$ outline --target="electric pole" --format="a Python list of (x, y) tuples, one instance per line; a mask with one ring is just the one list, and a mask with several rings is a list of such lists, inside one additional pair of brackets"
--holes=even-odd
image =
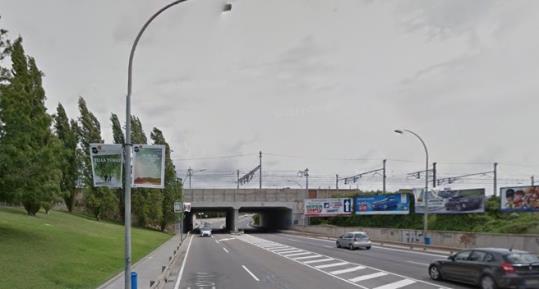
[(534, 177), (532, 174), (531, 179), (531, 186), (534, 187), (535, 185)]
[[(498, 163), (496, 162), (494, 163), (493, 176), (493, 195), (496, 196), (497, 194), (497, 169)], [(501, 198), (501, 195), (500, 196)]]
[(433, 187), (435, 188), (437, 184), (436, 185), (437, 181), (437, 163), (435, 162), (433, 162)]
[(259, 151), (259, 189), (262, 189), (262, 151)]
[(384, 159), (383, 162), (383, 194), (387, 193), (386, 192), (386, 161), (388, 160)]
[(339, 176), (340, 175), (336, 174), (336, 190), (340, 189), (339, 188)]

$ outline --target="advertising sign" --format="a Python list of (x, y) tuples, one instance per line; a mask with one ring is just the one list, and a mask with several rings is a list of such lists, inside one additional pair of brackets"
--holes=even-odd
[(347, 215), (351, 215), (352, 211), (352, 198), (329, 198), (327, 199), (305, 199), (304, 204), (304, 208), (305, 216), (312, 217), (323, 217), (328, 216)]
[(177, 201), (175, 202), (174, 203), (174, 213), (181, 213), (183, 208), (183, 203), (178, 201)]
[(121, 188), (122, 186), (123, 158), (122, 145), (120, 144), (90, 144), (90, 153), (94, 187), (100, 187)]
[(500, 189), (501, 197), (501, 210), (506, 211), (539, 211), (539, 187), (523, 186), (519, 186), (517, 187), (504, 187)]
[(409, 214), (410, 201), (407, 194), (384, 194), (380, 195), (360, 196), (354, 197), (355, 215), (370, 215), (387, 214), (385, 215), (394, 214)]
[[(428, 193), (428, 207), (429, 213), (440, 214), (452, 214), (475, 213), (483, 213), (485, 209), (484, 207), (485, 201), (485, 189), (471, 189), (453, 190), (449, 188), (441, 190), (430, 190)], [(424, 189), (414, 189), (413, 192), (415, 199), (415, 212), (422, 214), (425, 212)]]
[(132, 183), (133, 187), (156, 188), (164, 188), (164, 178), (165, 156), (165, 145), (142, 145), (138, 144), (133, 146), (133, 174)]

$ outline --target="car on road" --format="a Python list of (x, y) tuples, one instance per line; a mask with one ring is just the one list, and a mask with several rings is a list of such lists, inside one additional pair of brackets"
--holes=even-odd
[(432, 262), (428, 269), (428, 273), (431, 279), (436, 280), (448, 280), (471, 284), (483, 289), (494, 289), (505, 288), (520, 289), (539, 288), (539, 256), (524, 251), (498, 248), (475, 248), (477, 249), (464, 250), (450, 256), (446, 259)]
[(343, 235), (339, 237), (336, 241), (336, 248), (347, 248), (351, 250), (362, 248), (367, 249), (367, 250), (371, 248), (371, 242), (368, 236), (365, 232), (355, 231), (357, 232), (350, 232)]
[(445, 207), (447, 211), (466, 211), (475, 210), (481, 208), (481, 207), (483, 203), (483, 197), (477, 196), (456, 196), (448, 199), (445, 204)]
[(200, 228), (200, 236), (203, 237), (211, 237), (212, 235), (212, 231), (211, 227), (207, 226)]
[(395, 209), (398, 207), (399, 201), (400, 200), (395, 197), (391, 196), (378, 201), (372, 203), (372, 209), (378, 211), (382, 211), (386, 210)]

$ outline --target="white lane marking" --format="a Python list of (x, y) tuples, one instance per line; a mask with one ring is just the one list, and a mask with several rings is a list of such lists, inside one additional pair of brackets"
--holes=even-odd
[(232, 237), (230, 238), (224, 238), (219, 240), (220, 242), (232, 240), (236, 239)]
[(274, 253), (285, 252), (287, 251), (297, 249), (295, 248), (289, 247), (287, 248), (283, 248), (275, 250), (271, 249), (269, 250)]
[(428, 267), (430, 264), (426, 263), (411, 261), (405, 261), (412, 264), (424, 266)]
[(407, 286), (408, 285), (416, 283), (415, 281), (409, 279), (405, 279), (392, 283), (388, 284), (374, 288), (375, 289), (396, 289)]
[(298, 261), (301, 260), (316, 258), (322, 257), (322, 255), (316, 254), (314, 255), (309, 256), (294, 258), (291, 259), (296, 260)]
[(324, 245), (323, 247), (332, 249), (336, 247), (334, 246), (330, 246)]
[(332, 258), (324, 258), (322, 259), (313, 260), (302, 262), (305, 264), (311, 264), (324, 262), (336, 260)]
[(365, 269), (365, 267), (363, 266), (356, 266), (356, 267), (344, 269), (334, 271), (330, 272), (330, 274), (335, 275), (343, 274), (356, 271)]
[(225, 248), (223, 246), (223, 250), (227, 253), (229, 253), (229, 251)]
[[(413, 280), (420, 283), (428, 285), (433, 286), (440, 289), (451, 289), (451, 287), (446, 287), (440, 286), (431, 282), (415, 279), (408, 276), (386, 271), (375, 267), (370, 266), (366, 266), (364, 267), (368, 268), (396, 276), (404, 279), (408, 279)], [(429, 254), (429, 253), (412, 252), (403, 250), (393, 249), (388, 249), (390, 250), (402, 252), (414, 253), (419, 254), (426, 255), (430, 255), (439, 257), (444, 255)], [(306, 237), (300, 237), (303, 238), (310, 239), (320, 241), (325, 241), (327, 240), (324, 240)], [(328, 242), (335, 242), (333, 241), (327, 241)], [(322, 272), (326, 272), (321, 270), (320, 270)], [(388, 248), (384, 248), (382, 249), (386, 249)]]
[(219, 241), (216, 239), (214, 239), (217, 244), (219, 244)]
[(252, 278), (258, 282), (261, 280), (255, 275), (244, 265), (242, 265), (243, 269), (248, 273), (250, 274)]
[(311, 252), (301, 252), (303, 253), (298, 253), (290, 254), (282, 255), (282, 256), (287, 258), (297, 256), (309, 255), (313, 253)]
[(285, 254), (296, 253), (303, 252), (305, 251), (300, 249), (296, 249), (294, 250), (290, 250), (278, 252), (278, 254)]
[(187, 250), (185, 255), (179, 272), (178, 275), (176, 283), (174, 287), (174, 289), (179, 289), (180, 284), (183, 274), (187, 259), (192, 242), (193, 238), (193, 236), (192, 234), (188, 244)]
[(350, 264), (347, 262), (339, 262), (337, 263), (327, 264), (315, 266), (315, 268), (322, 269), (335, 267)]
[(280, 247), (264, 248), (270, 251), (275, 252), (281, 250), (287, 250), (292, 248), (289, 246), (278, 246)]
[[(396, 251), (404, 253), (416, 254), (435, 257), (446, 257), (450, 254), (436, 253), (429, 253), (410, 250), (405, 248), (401, 249), (397, 248), (392, 248), (384, 247), (376, 245), (371, 246), (374, 248), (391, 251)], [(327, 240), (316, 238), (301, 236), (294, 235), (294, 237), (299, 238), (318, 241), (321, 242), (335, 243), (335, 240)], [(290, 236), (289, 234), (281, 234), (283, 235)]]
[(384, 272), (378, 272), (370, 274), (359, 276), (358, 277), (347, 279), (352, 282), (357, 282), (372, 279), (388, 275), (388, 273)]

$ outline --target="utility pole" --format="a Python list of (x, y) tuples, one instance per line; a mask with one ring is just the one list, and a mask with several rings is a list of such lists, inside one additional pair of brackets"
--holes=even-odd
[(259, 151), (259, 189), (262, 189), (262, 151)]
[(433, 162), (433, 188), (437, 187), (436, 186), (437, 178), (437, 162)]
[(386, 192), (386, 164), (387, 160), (385, 158), (383, 161), (383, 171), (382, 169), (383, 173), (383, 194), (387, 193)]
[(240, 181), (239, 183), (240, 175), (240, 171), (238, 170), (236, 171), (237, 175), (237, 189), (241, 188), (240, 187)]
[(187, 171), (188, 181), (189, 186), (189, 190), (191, 190), (192, 186), (191, 188), (191, 184), (192, 172), (193, 172), (190, 166)]
[[(496, 162), (494, 163), (493, 176), (493, 195), (496, 196), (497, 194), (497, 169), (498, 163)], [(501, 195), (500, 196), (501, 198)]]
[(535, 185), (534, 177), (532, 174), (531, 179), (531, 186), (534, 187)]
[(338, 191), (339, 187), (339, 176), (340, 175), (336, 174), (336, 188)]

